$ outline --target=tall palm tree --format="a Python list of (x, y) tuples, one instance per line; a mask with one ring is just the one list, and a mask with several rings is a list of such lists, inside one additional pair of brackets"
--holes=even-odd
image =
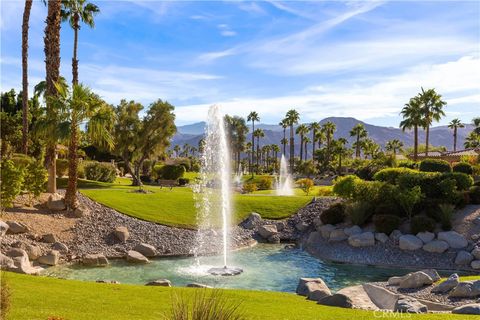
[(346, 144), (348, 143), (347, 139), (343, 138), (338, 138), (340, 139), (334, 140), (331, 142), (332, 146), (332, 152), (338, 156), (338, 167), (337, 171), (339, 175), (341, 172), (342, 165), (342, 161), (345, 157), (349, 155), (349, 151), (351, 152), (350, 150), (346, 148)]
[(367, 159), (369, 155), (372, 159), (377, 157), (376, 156), (379, 154), (380, 150), (380, 146), (371, 139), (369, 138), (368, 138), (364, 140), (362, 144), (362, 148), (366, 159)]
[(393, 139), (393, 140), (388, 141), (385, 147), (387, 151), (391, 151), (395, 159), (397, 152), (401, 151), (403, 147), (403, 142), (397, 139)]
[(256, 120), (258, 123), (260, 120), (260, 118), (257, 112), (253, 111), (252, 111), (248, 114), (247, 118), (247, 122), (250, 121), (252, 122), (252, 135), (251, 140), (252, 138), (252, 143), (251, 162), (250, 171), (253, 178), (254, 173), (252, 167), (255, 161), (254, 162), (255, 152), (255, 138), (253, 134), (255, 130), (255, 124)]
[(180, 150), (181, 150), (179, 145), (175, 145), (173, 148), (173, 149), (175, 152), (175, 156), (178, 157), (179, 155)]
[(300, 124), (296, 129), (296, 134), (300, 136), (300, 161), (301, 163), (303, 159), (304, 141), (305, 138), (308, 133), (308, 129), (307, 125), (304, 124)]
[(276, 144), (272, 144), (271, 147), (273, 153), (274, 161), (274, 169), (277, 173), (278, 169), (278, 154), (280, 151), (280, 149), (278, 145)]
[(474, 126), (474, 130), (473, 130), (475, 133), (480, 135), (480, 117), (477, 117), (472, 119), (472, 123)]
[(363, 124), (359, 123), (358, 124), (354, 126), (350, 132), (350, 136), (352, 137), (356, 137), (355, 146), (355, 157), (358, 158), (360, 157), (361, 142), (361, 138), (362, 139), (367, 137), (368, 133)]
[[(56, 110), (52, 102), (52, 98), (55, 98), (57, 94), (57, 90), (54, 84), (59, 81), (60, 59), (60, 39), (61, 17), (61, 0), (49, 0), (48, 5), (44, 41), (44, 45), (46, 68), (45, 94), (47, 103), (47, 117), (52, 121), (56, 121)], [(56, 145), (57, 141), (55, 137), (50, 137), (47, 141), (46, 156), (45, 162), (48, 169), (48, 173), (47, 192), (52, 193), (56, 193)]]
[(311, 138), (312, 146), (312, 159), (314, 162), (314, 157), (316, 144), (317, 140), (317, 133), (320, 131), (321, 127), (319, 123), (317, 122), (313, 122), (309, 124), (309, 130), (311, 131), (312, 135), (312, 140)]
[(261, 137), (262, 139), (265, 135), (263, 130), (261, 129), (255, 129), (255, 131), (253, 131), (253, 135), (257, 140), (257, 146), (256, 163), (257, 168), (256, 170), (258, 175), (259, 169), (259, 163), (260, 151), (260, 147), (259, 142)]
[(28, 149), (28, 49), (29, 21), (32, 4), (32, 0), (25, 0), (25, 5), (23, 14), (22, 31), (22, 152), (27, 155)]
[(426, 131), (426, 138), (425, 142), (426, 144), (425, 155), (428, 156), (429, 144), (429, 137), (430, 127), (433, 121), (440, 121), (441, 117), (445, 115), (443, 108), (447, 103), (442, 100), (442, 96), (435, 91), (435, 89), (429, 89), (425, 91), (422, 87), (418, 97), (422, 105), (422, 111), (424, 119), (424, 127)]
[(309, 137), (304, 137), (304, 160), (307, 161), (308, 149), (307, 151), (308, 143), (310, 143), (312, 141)]
[(288, 126), (287, 120), (286, 119), (282, 119), (279, 124), (283, 129), (283, 140), (282, 138), (281, 142), (283, 146), (283, 155), (286, 156), (286, 146), (288, 142), (288, 140), (286, 138), (286, 129)]
[(294, 125), (298, 123), (300, 118), (299, 113), (294, 109), (290, 109), (292, 110), (287, 111), (285, 119), (287, 124), (290, 128), (290, 158), (289, 156), (290, 164), (290, 170), (293, 174), (294, 166)]
[(250, 168), (251, 168), (253, 164), (251, 162), (252, 156), (251, 158), (252, 151), (252, 147), (251, 149), (252, 143), (250, 142), (246, 142), (248, 143), (245, 143), (244, 149), (247, 154), (248, 161), (249, 167)]
[(286, 138), (282, 138), (281, 141), (281, 143), (283, 147), (283, 155), (286, 156), (286, 146), (288, 143), (288, 139)]
[(421, 103), (417, 97), (413, 97), (404, 107), (401, 112), (403, 119), (400, 123), (400, 128), (404, 131), (407, 129), (414, 129), (414, 160), (416, 161), (418, 158), (418, 128), (424, 126), (423, 113)]
[(315, 139), (318, 145), (318, 148), (321, 148), (322, 145), (325, 140), (325, 132), (324, 132), (321, 127), (320, 130), (317, 131)]
[(465, 125), (461, 123), (461, 121), (457, 118), (456, 118), (452, 120), (451, 121), (448, 126), (451, 129), (453, 129), (453, 136), (454, 140), (453, 149), (454, 153), (456, 151), (457, 141), (457, 129), (460, 128), (464, 128), (465, 126)]
[(326, 155), (326, 162), (328, 163), (330, 162), (333, 137), (336, 130), (336, 126), (334, 122), (328, 121), (322, 127), (322, 129), (325, 135), (326, 143), (327, 154)]
[(74, 31), (74, 43), (73, 47), (72, 68), (72, 84), (74, 85), (78, 84), (78, 61), (77, 57), (78, 39), (78, 31), (80, 28), (80, 22), (84, 23), (88, 26), (92, 28), (95, 26), (94, 20), (94, 16), (100, 12), (99, 8), (94, 4), (86, 2), (86, 0), (62, 0), (62, 9), (61, 14), (63, 22), (68, 21), (70, 25)]

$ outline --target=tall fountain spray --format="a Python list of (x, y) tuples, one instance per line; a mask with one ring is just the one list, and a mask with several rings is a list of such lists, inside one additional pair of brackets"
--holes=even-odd
[(294, 195), (293, 186), (292, 176), (290, 174), (288, 170), (288, 165), (285, 156), (282, 154), (280, 165), (280, 172), (278, 178), (277, 177), (276, 195), (283, 196), (289, 196)]
[(209, 251), (212, 246), (211, 239), (212, 230), (218, 226), (218, 221), (221, 220), (221, 235), (223, 258), (223, 267), (209, 269), (208, 272), (215, 275), (235, 275), (240, 273), (244, 270), (227, 266), (229, 241), (228, 237), (229, 225), (231, 214), (231, 186), (230, 181), (232, 178), (230, 164), (230, 159), (223, 118), (217, 105), (213, 105), (209, 110), (205, 133), (204, 147), (201, 156), (201, 162), (200, 181), (196, 189), (197, 218), (199, 227), (197, 238), (197, 246), (194, 253), (197, 257), (201, 254)]

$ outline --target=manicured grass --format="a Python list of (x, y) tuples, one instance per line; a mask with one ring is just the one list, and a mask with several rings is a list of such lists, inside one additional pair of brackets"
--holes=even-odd
[[(83, 179), (78, 179), (77, 185), (79, 189), (90, 189), (111, 188), (126, 187), (131, 186), (132, 182), (131, 178), (117, 177), (113, 183), (102, 182)], [(66, 188), (68, 180), (68, 178), (57, 178), (57, 188)]]
[[(164, 315), (169, 312), (171, 305), (171, 296), (175, 294), (192, 297), (197, 289), (193, 288), (176, 288), (140, 286), (119, 284), (103, 284), (15, 274), (7, 272), (2, 272), (10, 289), (11, 295), (11, 307), (7, 320), (45, 320), (51, 317), (55, 317), (71, 320), (89, 320), (93, 319), (112, 320), (135, 320), (164, 319)], [(377, 318), (381, 313), (376, 314), (366, 311), (328, 307), (319, 305), (302, 297), (287, 293), (238, 290), (225, 290), (224, 294), (227, 299), (237, 302), (241, 302), (241, 310), (245, 312), (245, 318), (255, 320), (265, 319), (286, 320), (368, 320)], [(418, 320), (465, 319), (465, 315), (437, 314), (427, 314), (425, 315), (409, 315), (408, 319)], [(386, 314), (384, 318), (398, 318), (393, 314)]]
[[(171, 190), (154, 186), (146, 186), (145, 189), (153, 192), (148, 194), (134, 193), (135, 187), (129, 187), (123, 186), (117, 187), (109, 186), (111, 187), (96, 189), (82, 189), (81, 192), (92, 199), (125, 214), (145, 220), (151, 221), (167, 225), (194, 228), (196, 223), (196, 211), (194, 205), (193, 193), (191, 189), (187, 187), (178, 187)], [(237, 223), (243, 220), (252, 212), (256, 212), (269, 219), (281, 219), (291, 215), (311, 201), (311, 197), (300, 196), (286, 197), (255, 195), (245, 195), (235, 194), (233, 203), (235, 223)]]
[[(316, 196), (321, 196), (330, 195), (332, 192), (332, 187), (330, 186), (314, 186), (310, 192), (308, 196), (299, 188), (294, 188), (294, 195), (297, 196), (305, 196), (309, 197)], [(254, 194), (275, 195), (276, 190), (259, 190), (252, 193)]]

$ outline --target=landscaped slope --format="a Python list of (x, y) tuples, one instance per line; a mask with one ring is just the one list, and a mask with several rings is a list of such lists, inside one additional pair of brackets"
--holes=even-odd
[[(43, 320), (54, 316), (70, 320), (89, 320), (93, 319), (112, 320), (161, 319), (171, 306), (171, 296), (176, 293), (190, 297), (198, 289), (190, 288), (174, 288), (105, 284), (29, 276), (3, 272), (11, 291), (11, 309), (7, 320)], [(241, 302), (241, 309), (245, 311), (247, 319), (324, 320), (361, 320), (374, 319), (383, 314), (364, 311), (321, 306), (300, 296), (285, 293), (237, 290), (225, 290), (225, 297)], [(408, 319), (436, 320), (451, 319), (465, 319), (464, 315), (429, 314), (427, 315), (409, 315)], [(386, 318), (396, 316), (387, 314)]]

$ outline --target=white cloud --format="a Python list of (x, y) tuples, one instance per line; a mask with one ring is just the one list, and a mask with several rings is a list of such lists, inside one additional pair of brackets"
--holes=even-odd
[(235, 36), (237, 33), (235, 31), (231, 30), (230, 26), (226, 24), (220, 24), (217, 26), (220, 31), (220, 34), (223, 36), (228, 37)]

